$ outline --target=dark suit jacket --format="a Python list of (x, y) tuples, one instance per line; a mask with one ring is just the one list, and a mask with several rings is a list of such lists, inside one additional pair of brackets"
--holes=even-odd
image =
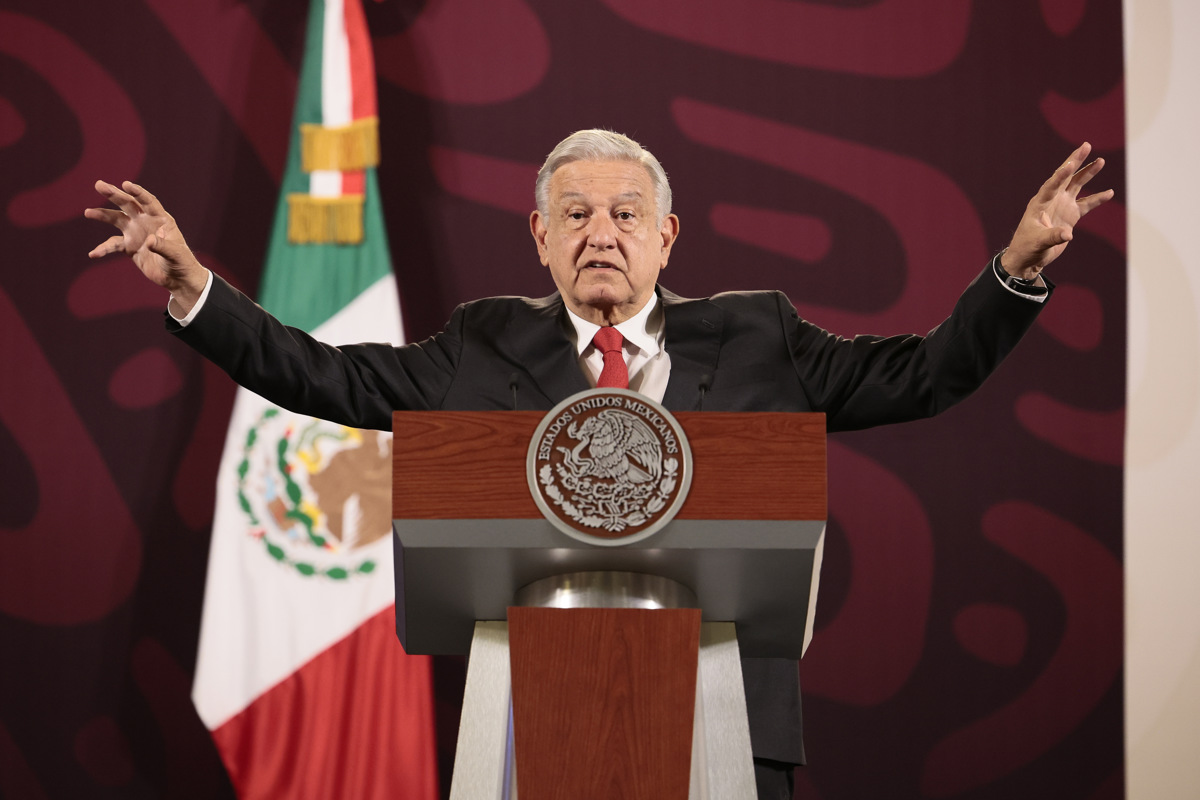
[[(950, 317), (927, 335), (837, 337), (804, 320), (781, 292), (724, 293), (704, 299), (684, 299), (660, 287), (671, 372), (662, 405), (673, 411), (698, 409), (702, 382), (709, 385), (702, 405), (705, 411), (814, 411), (826, 413), (829, 431), (848, 430), (933, 416), (975, 391), (1034, 321), (1042, 305), (1013, 295), (998, 283), (990, 266), (962, 294)], [(227, 372), (238, 383), (287, 409), (357, 427), (390, 430), (392, 410), (512, 410), (514, 382), (518, 409), (548, 410), (570, 395), (589, 388), (568, 335), (562, 299), (558, 294), (536, 300), (517, 297), (488, 298), (458, 306), (443, 332), (413, 345), (363, 344), (333, 348), (282, 324), (217, 277), (205, 306), (188, 327), (182, 329), (168, 317), (168, 328)], [(797, 664), (782, 659), (746, 659), (743, 663), (754, 755), (779, 761), (803, 763)]]

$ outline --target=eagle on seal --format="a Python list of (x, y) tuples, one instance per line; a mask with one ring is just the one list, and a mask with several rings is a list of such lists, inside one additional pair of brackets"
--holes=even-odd
[(580, 443), (572, 449), (558, 447), (564, 456), (562, 463), (576, 478), (591, 477), (614, 481), (619, 486), (630, 488), (649, 481), (657, 481), (662, 475), (662, 457), (661, 444), (651, 428), (640, 418), (629, 412), (608, 408), (584, 420), (582, 424), (572, 423), (566, 433)]

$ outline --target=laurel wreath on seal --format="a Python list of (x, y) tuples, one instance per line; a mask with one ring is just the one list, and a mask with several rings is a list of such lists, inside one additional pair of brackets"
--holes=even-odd
[(677, 485), (679, 462), (674, 457), (663, 460), (663, 478), (655, 485), (648, 484), (622, 493), (615, 492), (616, 484), (592, 480), (589, 476), (577, 477), (557, 464), (557, 471), (565, 487), (571, 494), (568, 500), (556, 483), (554, 472), (549, 464), (543, 465), (539, 472), (539, 481), (544, 488), (544, 493), (569, 517), (579, 525), (619, 532), (628, 527), (642, 525), (665, 507)]
[[(272, 541), (267, 528), (255, 513), (246, 492), (252, 454), (259, 437), (259, 429), (268, 421), (278, 416), (280, 412), (278, 408), (268, 407), (249, 429), (238, 468), (237, 498), (252, 527), (250, 534), (262, 541), (269, 556), (280, 563), (293, 567), (299, 573), (307, 577), (317, 575), (338, 581), (345, 580), (354, 575), (370, 574), (378, 565), (371, 559), (366, 559), (350, 569), (339, 566), (324, 568), (309, 562), (291, 558), (282, 546)], [(276, 442), (275, 450), (276, 456), (275, 466), (284, 484), (286, 497), (289, 502), (285, 516), (303, 526), (308, 542), (317, 548), (325, 548), (326, 540), (315, 531), (313, 518), (301, 509), (303, 490), (291, 477), (291, 466), (287, 459), (292, 445), (289, 439), (290, 430)]]

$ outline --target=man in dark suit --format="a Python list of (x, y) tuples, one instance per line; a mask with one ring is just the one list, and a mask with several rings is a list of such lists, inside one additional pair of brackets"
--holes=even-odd
[[(394, 409), (546, 409), (595, 383), (605, 368), (605, 353), (594, 337), (604, 328), (620, 332), (616, 363), (631, 388), (678, 410), (825, 411), (830, 432), (933, 416), (974, 391), (1022, 337), (1053, 290), (1040, 273), (1065, 247), (1079, 218), (1113, 196), (1111, 191), (1080, 198), (1080, 191), (1104, 165), (1100, 159), (1080, 169), (1091, 148), (1084, 143), (1032, 198), (1010, 244), (973, 280), (946, 321), (928, 335), (836, 337), (800, 318), (784, 295), (770, 292), (728, 293), (698, 300), (682, 299), (657, 285), (679, 231), (665, 174), (656, 159), (631, 139), (605, 131), (580, 131), (558, 144), (539, 173), (530, 225), (541, 262), (549, 269), (558, 291), (545, 299), (491, 298), (459, 306), (442, 332), (425, 341), (397, 348), (381, 343), (332, 348), (281, 324), (196, 261), (171, 217), (149, 191), (127, 182), (122, 189), (98, 181), (96, 189), (118, 209), (88, 209), (87, 217), (111, 223), (121, 231), (90, 253), (91, 257), (125, 251), (152, 281), (171, 291), (169, 329), (228, 372), (237, 382), (283, 407), (357, 427), (390, 428)], [(743, 666), (760, 797), (791, 797), (791, 767), (803, 760), (796, 662), (775, 659), (747, 659)]]

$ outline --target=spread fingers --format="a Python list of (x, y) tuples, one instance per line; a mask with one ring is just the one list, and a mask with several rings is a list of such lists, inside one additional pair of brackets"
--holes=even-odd
[(114, 235), (96, 247), (88, 253), (89, 258), (95, 259), (116, 253), (123, 252), (124, 246), (124, 240), (122, 235)]

